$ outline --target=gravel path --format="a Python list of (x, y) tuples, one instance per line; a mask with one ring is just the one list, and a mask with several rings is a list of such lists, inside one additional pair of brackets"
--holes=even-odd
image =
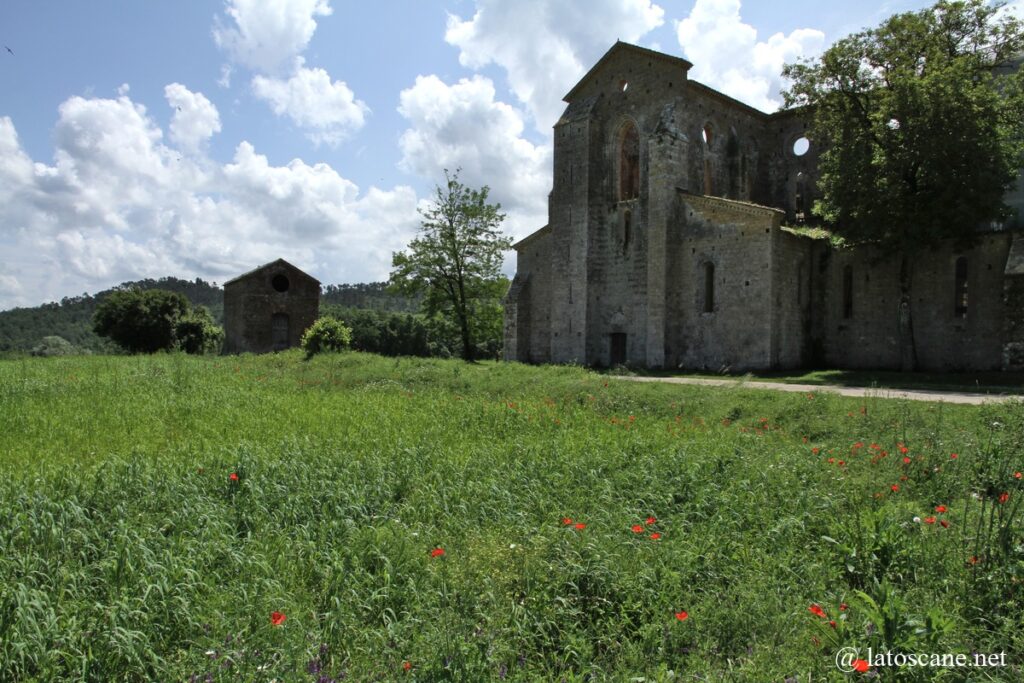
[(998, 403), (1013, 400), (1024, 400), (1024, 394), (983, 394), (930, 390), (903, 390), (879, 388), (848, 387), (833, 385), (794, 384), (758, 381), (675, 377), (645, 377), (611, 376), (615, 379), (642, 382), (663, 382), (668, 383), (782, 391), (801, 393), (835, 393), (845, 396), (861, 398), (868, 397), (980, 405), (986, 403)]

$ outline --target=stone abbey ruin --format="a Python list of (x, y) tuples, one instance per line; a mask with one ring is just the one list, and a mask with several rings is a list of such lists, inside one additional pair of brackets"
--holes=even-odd
[[(628, 364), (652, 368), (760, 370), (822, 365), (843, 368), (901, 368), (898, 258), (869, 248), (839, 249), (800, 226), (815, 197), (818, 150), (805, 136), (805, 122), (795, 110), (766, 114), (687, 78), (689, 61), (635, 46), (617, 42), (564, 98), (568, 105), (554, 129), (554, 168), (548, 224), (516, 244), (517, 272), (506, 298), (504, 358), (534, 363)], [(1020, 184), (1007, 201), (1018, 215), (1006, 224), (984, 228), (973, 248), (959, 252), (951, 244), (925, 253), (916, 263), (912, 293), (914, 337), (919, 369), (930, 370), (1024, 370), (1024, 237), (1021, 220), (1024, 192)]]

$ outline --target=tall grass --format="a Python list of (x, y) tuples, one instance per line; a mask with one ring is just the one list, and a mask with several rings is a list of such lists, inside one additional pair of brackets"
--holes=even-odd
[[(298, 351), (263, 357), (199, 358), (180, 356), (11, 360), (0, 366), (0, 680), (174, 681), (483, 680), (842, 680), (833, 656), (843, 646), (950, 652), (1007, 652), (1006, 668), (944, 673), (986, 680), (1021, 680), (1022, 485), (1013, 475), (1024, 468), (1024, 404), (974, 407), (619, 382), (581, 369), (379, 357), (354, 353), (303, 361)], [(942, 670), (881, 670), (889, 680), (934, 680)]]

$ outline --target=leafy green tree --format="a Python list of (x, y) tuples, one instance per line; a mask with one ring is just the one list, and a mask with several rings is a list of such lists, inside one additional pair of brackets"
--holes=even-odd
[(129, 289), (112, 293), (98, 305), (94, 314), (94, 331), (100, 336), (108, 337), (130, 353), (151, 353), (162, 350), (172, 350), (176, 345), (175, 329), (177, 322), (189, 312), (189, 301), (183, 294), (160, 290), (145, 290)]
[(480, 318), (501, 301), (498, 286), (503, 253), (511, 247), (511, 239), (500, 234), (500, 225), (506, 216), (500, 212), (500, 204), (488, 204), (489, 187), (485, 186), (478, 190), (466, 187), (458, 180), (458, 171), (451, 175), (446, 169), (444, 186), (437, 186), (434, 203), (422, 213), (421, 229), (418, 236), (411, 242), (407, 251), (394, 253), (391, 282), (395, 290), (411, 296), (422, 294), (427, 315), (441, 314), (452, 320), (458, 328), (464, 360), (473, 360), (476, 355), (475, 341), (480, 333)]
[(304, 333), (300, 344), (308, 358), (318, 353), (342, 351), (350, 347), (352, 335), (352, 330), (341, 321), (328, 317), (321, 317), (311, 326)]
[(1021, 23), (983, 0), (942, 1), (925, 10), (895, 15), (876, 27), (839, 40), (818, 59), (785, 66), (784, 74), (793, 83), (785, 96), (788, 107), (806, 107), (810, 118), (809, 136), (821, 144), (819, 199), (813, 210), (850, 244), (875, 244), (882, 252), (897, 254), (900, 267), (898, 309), (903, 368), (910, 369), (916, 364), (911, 311), (911, 292), (915, 254), (945, 239), (964, 247), (973, 241), (980, 226), (1007, 219), (1008, 210), (1002, 199), (1019, 174), (1024, 146), (1024, 73), (1011, 67), (1024, 50)]
[(223, 331), (215, 325), (209, 311), (202, 307), (193, 310), (185, 294), (157, 289), (143, 290), (133, 288), (113, 292), (97, 306), (93, 317), (95, 334), (112, 340), (130, 353), (149, 353), (180, 348), (190, 353), (201, 353), (215, 348), (223, 337)]

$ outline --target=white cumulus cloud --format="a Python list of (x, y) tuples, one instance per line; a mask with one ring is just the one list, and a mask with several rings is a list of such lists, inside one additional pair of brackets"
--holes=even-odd
[(740, 14), (741, 0), (696, 0), (690, 15), (676, 25), (679, 43), (686, 58), (694, 64), (689, 76), (765, 112), (776, 111), (783, 101), (779, 93), (784, 85), (781, 74), (783, 65), (798, 58), (817, 55), (823, 49), (825, 37), (822, 31), (806, 28), (797, 29), (786, 35), (780, 32), (769, 37), (767, 41), (758, 41), (756, 28), (742, 21)]
[(546, 208), (546, 198), (550, 188), (551, 145), (535, 145), (523, 137), (524, 125), (522, 113), (508, 104), (496, 100), (493, 82), (479, 75), (448, 85), (435, 75), (417, 77), (414, 86), (401, 92), (399, 112), (409, 121), (410, 127), (402, 134), (399, 143), (402, 154), (401, 168), (436, 182), (444, 181), (443, 169), (462, 169), (461, 181), (475, 188), (486, 184), (492, 188), (492, 197), (509, 210), (509, 231), (521, 236), (544, 224)]
[(493, 62), (506, 71), (511, 89), (529, 111), (538, 130), (547, 133), (565, 108), (560, 99), (617, 39), (633, 42), (663, 23), (664, 10), (648, 0), (590, 0), (584, 3), (561, 0), (528, 0), (513, 3), (502, 0), (476, 0), (476, 12), (471, 19), (449, 16), (445, 41), (460, 49), (460, 64), (477, 70)]
[(170, 125), (170, 139), (186, 150), (193, 151), (198, 150), (213, 135), (221, 130), (221, 126), (218, 109), (201, 93), (193, 93), (180, 83), (173, 83), (165, 87), (165, 97), (174, 111)]
[(286, 80), (258, 75), (253, 78), (252, 87), (257, 97), (267, 101), (276, 115), (286, 115), (306, 132), (307, 136), (316, 143), (336, 144), (363, 126), (369, 109), (363, 101), (356, 99), (352, 90), (343, 81), (333, 81), (324, 68), (304, 68), (302, 58), (297, 58), (295, 71)]
[[(223, 165), (209, 158), (198, 144), (216, 132), (212, 112), (201, 105), (206, 98), (171, 84), (167, 100), (191, 103), (196, 119), (173, 118), (168, 136), (147, 114), (145, 108), (123, 95), (114, 99), (71, 97), (61, 105), (53, 136), (55, 147), (52, 164), (35, 161), (22, 148), (12, 119), (0, 116), (0, 290), (0, 309), (106, 288), (126, 280), (171, 275), (221, 281), (283, 256), (326, 282), (386, 280), (393, 251), (402, 249), (418, 228), (418, 198), (410, 187), (360, 189), (327, 164), (308, 164), (300, 159), (275, 167), (248, 142), (239, 143), (232, 161)], [(193, 145), (193, 154), (182, 154), (187, 145)]]
[(292, 59), (306, 48), (317, 27), (316, 17), (329, 16), (333, 11), (327, 0), (226, 0), (226, 13), (231, 20), (227, 22), (218, 17), (213, 33), (216, 42), (235, 62), (257, 71), (273, 73), (283, 66), (289, 66)]

